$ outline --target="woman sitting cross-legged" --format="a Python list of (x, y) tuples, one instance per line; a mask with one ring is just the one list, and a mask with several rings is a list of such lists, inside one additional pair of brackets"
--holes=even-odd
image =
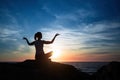
[(28, 45), (34, 45), (36, 50), (35, 59), (37, 61), (48, 59), (50, 59), (48, 58), (52, 56), (52, 51), (48, 53), (45, 54), (43, 48), (44, 44), (49, 44), (53, 43), (56, 37), (57, 36), (60, 34), (56, 34), (52, 40), (50, 41), (41, 40), (42, 38), (42, 33), (41, 32), (37, 32), (36, 34), (35, 32), (34, 39), (36, 40), (30, 43), (26, 37), (23, 37), (24, 41), (25, 39)]

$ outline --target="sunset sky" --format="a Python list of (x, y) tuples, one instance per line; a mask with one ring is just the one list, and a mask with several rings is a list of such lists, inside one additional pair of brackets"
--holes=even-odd
[(43, 40), (51, 40), (57, 32), (61, 35), (56, 38), (56, 39), (53, 44), (43, 46), (46, 53), (53, 50), (55, 55), (55, 52), (60, 54), (57, 56), (52, 58), (53, 61), (88, 61), (120, 61), (120, 0), (0, 0), (0, 61), (23, 61), (27, 59), (34, 59), (35, 51), (34, 46), (28, 46), (26, 42), (22, 39), (24, 36), (28, 38), (30, 42), (34, 40), (34, 35), (37, 31), (42, 32), (43, 36)]

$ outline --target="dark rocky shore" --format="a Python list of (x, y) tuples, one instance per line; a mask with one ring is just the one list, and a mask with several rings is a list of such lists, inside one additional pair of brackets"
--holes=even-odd
[(120, 80), (120, 62), (111, 62), (107, 65), (105, 65), (101, 67), (101, 68), (96, 71), (98, 72), (95, 72), (92, 76), (93, 80)]
[(120, 62), (110, 62), (109, 64), (102, 67), (96, 72), (92, 75), (90, 75), (86, 73), (81, 71), (82, 70), (77, 70), (76, 68), (71, 65), (63, 64), (60, 63), (47, 61), (48, 62), (37, 62), (33, 60), (27, 60), (23, 62), (11, 63), (5, 63), (1, 62), (0, 65), (0, 80), (120, 80)]

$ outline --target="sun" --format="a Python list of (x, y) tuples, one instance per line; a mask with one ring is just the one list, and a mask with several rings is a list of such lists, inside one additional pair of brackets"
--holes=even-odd
[(57, 50), (54, 50), (52, 55), (51, 58), (54, 59), (59, 57), (61, 52), (62, 51), (55, 49)]

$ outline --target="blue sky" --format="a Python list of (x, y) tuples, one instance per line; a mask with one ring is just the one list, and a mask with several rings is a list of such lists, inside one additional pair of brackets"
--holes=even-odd
[[(45, 48), (46, 52), (55, 48), (60, 49), (64, 55), (71, 55), (75, 57), (74, 59), (71, 59), (71, 61), (75, 59), (75, 60), (82, 61), (111, 61), (113, 60), (120, 61), (120, 36), (119, 38), (120, 32), (120, 1), (118, 0), (28, 0), (0, 0), (0, 61), (16, 61), (23, 60), (28, 58), (32, 58), (35, 56), (33, 56), (35, 52), (33, 47), (28, 47), (26, 43), (22, 39), (23, 36), (26, 36), (31, 41), (35, 40), (33, 38), (35, 32), (39, 31), (43, 33), (43, 39), (47, 40), (51, 40), (55, 33), (59, 33), (61, 34), (56, 40), (53, 45), (45, 45)], [(83, 56), (84, 58), (81, 57)]]

